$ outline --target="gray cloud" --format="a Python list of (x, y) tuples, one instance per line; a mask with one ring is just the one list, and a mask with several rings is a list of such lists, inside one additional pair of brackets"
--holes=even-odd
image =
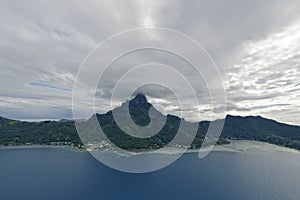
[[(49, 118), (69, 118), (71, 114), (71, 95), (69, 90), (73, 87), (77, 71), (81, 63), (93, 47), (110, 36), (124, 30), (133, 28), (154, 26), (170, 28), (180, 31), (194, 38), (206, 48), (220, 68), (228, 98), (227, 109), (228, 113), (241, 115), (256, 114), (295, 124), (300, 124), (300, 113), (294, 111), (299, 109), (300, 51), (300, 2), (296, 0), (280, 1), (238, 1), (234, 0), (224, 1), (204, 1), (192, 0), (187, 2), (178, 0), (146, 1), (89, 1), (81, 2), (66, 0), (55, 0), (50, 2), (5, 0), (1, 2), (0, 13), (0, 50), (1, 54), (0, 63), (1, 72), (0, 79), (0, 98), (1, 115), (16, 118), (26, 119)], [(98, 87), (97, 92), (99, 111), (104, 112), (123, 101), (126, 89), (144, 76), (139, 76), (123, 85), (124, 93), (117, 94), (112, 106), (108, 101), (117, 76), (124, 72), (120, 68), (149, 61), (164, 62), (171, 66), (182, 65), (186, 75), (191, 78), (194, 74), (186, 65), (166, 54), (154, 52), (141, 52), (132, 57), (128, 57), (120, 60), (107, 78), (105, 84)], [(202, 91), (197, 94), (200, 100), (200, 107), (190, 104), (192, 97), (188, 95), (184, 96), (183, 114), (197, 121), (196, 111), (201, 113), (201, 119), (208, 119), (212, 116), (218, 118), (218, 112), (225, 105), (219, 105), (211, 109), (209, 94), (203, 80), (199, 82), (199, 87), (203, 87)], [(180, 111), (174, 97), (165, 89), (153, 87), (146, 87), (138, 89), (146, 93), (150, 100), (165, 107), (167, 112), (175, 114)], [(87, 84), (86, 94), (82, 98), (82, 114), (90, 103), (85, 101), (87, 96), (92, 95), (94, 90)], [(139, 38), (132, 38), (128, 43), (116, 44), (111, 44), (109, 52), (121, 47), (130, 46), (130, 42)], [(184, 90), (179, 83), (173, 85), (179, 94), (185, 94)], [(147, 71), (146, 76), (156, 76), (157, 72)], [(204, 77), (213, 83), (213, 77)], [(173, 79), (165, 74), (166, 79)], [(186, 45), (181, 43), (173, 45)]]

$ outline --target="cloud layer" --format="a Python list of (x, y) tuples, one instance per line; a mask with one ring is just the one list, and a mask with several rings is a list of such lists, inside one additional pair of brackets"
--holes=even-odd
[[(220, 68), (227, 95), (227, 113), (239, 115), (260, 115), (293, 124), (300, 124), (299, 104), (300, 78), (300, 2), (296, 0), (280, 1), (200, 1), (196, 0), (186, 1), (175, 0), (149, 1), (140, 0), (122, 1), (98, 1), (88, 0), (83, 2), (67, 0), (39, 1), (25, 1), (3, 0), (0, 7), (0, 38), (0, 66), (1, 70), (0, 81), (0, 115), (11, 118), (26, 119), (72, 118), (72, 90), (77, 71), (83, 60), (96, 45), (111, 36), (125, 30), (140, 27), (163, 27), (178, 30), (192, 37), (205, 47)], [(201, 120), (221, 117), (218, 113), (224, 104), (211, 108), (206, 89), (203, 89), (202, 98), (201, 106), (191, 105), (187, 95), (182, 115), (193, 120)], [(162, 105), (167, 113), (178, 114), (180, 109), (173, 96), (162, 88), (152, 87), (146, 87), (142, 89), (148, 94), (150, 101), (157, 105)], [(113, 81), (107, 81), (105, 86), (96, 91), (98, 98), (98, 112), (105, 112), (125, 100), (120, 94), (111, 105), (106, 94), (112, 89)], [(166, 55), (153, 52), (145, 52), (120, 60), (119, 67), (146, 61), (155, 61), (163, 60)], [(91, 95), (94, 91), (87, 84), (87, 92), (82, 99), (83, 117), (89, 114), (84, 112), (85, 108), (91, 106), (90, 102), (85, 102), (85, 95)], [(112, 49), (131, 45), (125, 44), (112, 45)], [(146, 76), (157, 76), (156, 72), (148, 71)], [(200, 113), (200, 117), (195, 112)]]

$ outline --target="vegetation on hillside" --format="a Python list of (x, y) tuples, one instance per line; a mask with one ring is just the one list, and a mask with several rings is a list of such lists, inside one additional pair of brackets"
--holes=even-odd
[[(79, 147), (83, 145), (77, 133), (74, 122), (65, 120), (59, 121), (29, 122), (8, 119), (0, 117), (0, 144), (5, 146), (14, 145), (69, 145)], [(245, 140), (255, 140), (292, 148), (300, 150), (300, 127), (279, 123), (273, 120), (251, 116), (246, 117), (232, 116), (226, 116), (224, 128), (220, 138), (217, 144), (228, 144), (228, 139)], [(81, 122), (91, 136), (95, 130), (91, 125), (91, 120), (96, 117), (104, 132), (109, 140), (116, 145), (124, 149), (135, 151), (160, 148), (168, 144), (175, 136), (179, 128), (180, 122), (185, 123), (187, 129), (194, 124), (184, 121), (177, 117), (172, 115), (167, 115), (166, 122), (163, 128), (154, 136), (147, 138), (138, 138), (127, 134), (119, 128), (114, 119), (112, 111), (105, 114), (96, 114), (89, 120)], [(150, 121), (149, 114), (149, 110), (152, 106), (143, 95), (138, 95), (133, 100), (128, 101), (118, 108), (121, 114), (124, 107), (129, 105), (129, 109), (131, 117), (136, 124), (143, 126), (147, 125)], [(210, 122), (204, 121), (198, 123), (197, 134), (195, 138), (189, 133), (183, 133), (186, 139), (194, 138), (190, 148), (199, 148), (202, 144)], [(158, 111), (154, 110), (154, 116), (158, 117), (161, 115)], [(134, 127), (127, 126), (125, 130), (132, 131)], [(126, 119), (124, 114), (124, 123), (127, 123)], [(104, 140), (104, 138), (99, 138), (99, 141)], [(87, 142), (94, 142), (92, 141), (84, 141)]]

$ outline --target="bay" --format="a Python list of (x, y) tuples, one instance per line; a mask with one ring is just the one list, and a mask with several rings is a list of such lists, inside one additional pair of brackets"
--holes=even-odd
[[(241, 153), (239, 152), (214, 151), (201, 161), (196, 153), (187, 153), (171, 165), (161, 170), (144, 174), (131, 174), (114, 170), (102, 164), (87, 152), (76, 151), (60, 148), (22, 148), (18, 149), (0, 149), (0, 197), (4, 200), (42, 200), (64, 199), (68, 200), (91, 199), (179, 199), (247, 199), (251, 200), (260, 199), (266, 200), (283, 199), (300, 199), (300, 172), (300, 154), (281, 151), (277, 151), (266, 153), (262, 152), (258, 149)], [(172, 155), (161, 155), (161, 159)]]

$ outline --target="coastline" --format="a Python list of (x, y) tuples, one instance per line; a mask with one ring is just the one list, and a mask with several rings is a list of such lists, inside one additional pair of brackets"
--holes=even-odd
[(58, 149), (63, 149), (73, 151), (80, 152), (84, 152), (88, 150), (83, 149), (79, 149), (79, 148), (66, 145), (15, 145), (13, 146), (0, 146), (0, 150), (8, 150), (25, 149), (51, 149), (49, 148)]
[[(250, 152), (254, 150), (264, 153), (280, 152), (284, 152), (295, 153), (300, 154), (300, 150), (293, 149), (272, 144), (264, 142), (248, 140), (229, 140), (230, 144), (216, 145), (213, 147), (212, 151), (217, 152), (228, 152), (239, 153)], [(93, 151), (88, 149), (82, 148), (74, 147), (66, 145), (16, 145), (14, 146), (0, 146), (0, 150), (4, 150), (25, 149), (34, 149), (51, 148), (55, 148), (78, 152), (89, 152)], [(107, 149), (95, 150), (104, 152), (107, 151), (124, 154), (131, 155), (136, 155), (158, 153), (154, 151), (146, 152), (130, 152), (130, 153), (123, 151), (118, 151), (114, 149)], [(182, 153), (183, 149), (175, 147), (172, 147), (160, 152), (160, 153), (165, 154), (175, 154)], [(189, 149), (184, 152), (187, 153), (198, 153), (200, 149)], [(205, 151), (205, 146), (203, 150)]]
[(300, 155), (300, 151), (299, 150), (281, 146), (276, 145), (265, 142), (250, 140), (229, 140), (230, 144), (220, 145), (216, 145), (213, 150), (214, 151), (228, 151), (244, 153), (245, 152), (250, 152), (254, 150), (264, 153), (280, 152), (299, 153)]

